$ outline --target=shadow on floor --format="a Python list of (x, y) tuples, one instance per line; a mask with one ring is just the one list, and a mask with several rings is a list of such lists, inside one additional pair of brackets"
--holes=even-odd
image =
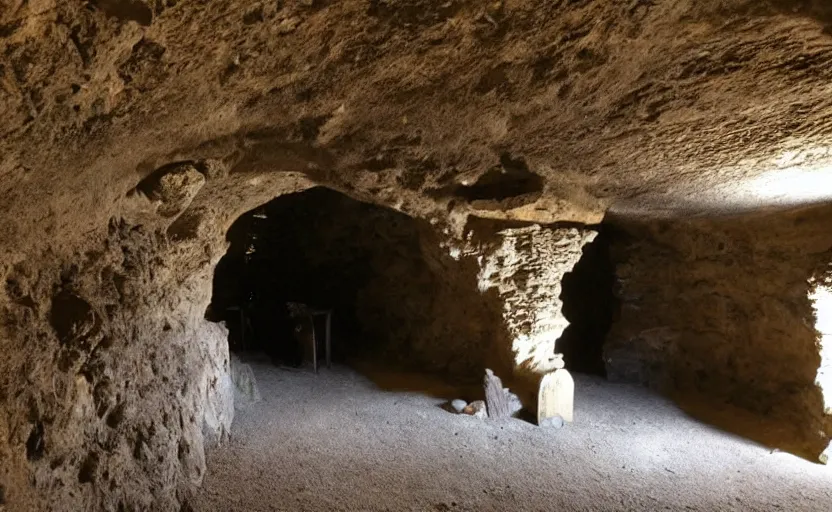
[(816, 457), (817, 449), (810, 446), (808, 442), (801, 442), (805, 437), (798, 425), (789, 425), (780, 420), (763, 418), (759, 415), (729, 404), (715, 404), (695, 395), (685, 394), (675, 394), (672, 398), (682, 411), (696, 421), (713, 426), (720, 430), (757, 443), (771, 450), (788, 452), (814, 463), (820, 463)]
[(371, 362), (354, 360), (347, 363), (350, 367), (368, 379), (381, 390), (392, 392), (414, 392), (437, 398), (449, 400), (460, 398), (467, 401), (480, 400), (484, 399), (484, 391), (482, 385), (477, 383), (456, 383), (440, 376), (394, 368)]

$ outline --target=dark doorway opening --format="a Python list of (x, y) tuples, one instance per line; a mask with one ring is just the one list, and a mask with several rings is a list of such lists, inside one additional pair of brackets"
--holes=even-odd
[[(298, 193), (281, 196), (264, 205), (241, 216), (227, 233), (230, 247), (215, 269), (212, 301), (208, 314), (209, 321), (224, 321), (229, 329), (229, 345), (233, 352), (265, 353), (277, 364), (296, 366), (309, 361), (312, 326), (308, 317), (297, 318), (289, 304), (303, 304), (316, 311), (331, 311), (332, 358), (337, 361), (373, 352), (385, 341), (367, 332), (364, 326), (373, 311), (385, 307), (384, 298), (374, 293), (372, 284), (394, 266), (405, 266), (416, 281), (421, 273), (428, 272), (421, 258), (417, 221), (396, 211), (357, 201), (335, 191), (320, 187)], [(323, 340), (325, 319), (323, 315), (314, 317), (319, 359), (324, 360)]]
[(563, 313), (570, 324), (556, 344), (556, 350), (564, 354), (565, 366), (572, 371), (606, 376), (603, 358), (603, 344), (613, 322), (618, 306), (614, 295), (615, 269), (610, 253), (612, 233), (609, 227), (600, 225), (598, 235), (594, 241), (584, 247), (582, 257), (570, 273), (566, 274), (563, 279), (561, 296)]

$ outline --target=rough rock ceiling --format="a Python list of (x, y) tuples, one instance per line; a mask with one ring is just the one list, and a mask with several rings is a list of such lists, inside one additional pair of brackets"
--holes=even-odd
[(486, 3), (479, 0), (216, 0), (0, 0), (0, 202), (7, 214), (0, 228), (0, 237), (26, 246), (31, 231), (61, 238), (105, 224), (126, 192), (157, 167), (177, 160), (215, 158), (228, 165), (231, 186), (255, 188), (277, 172), (303, 173), (313, 180), (423, 217), (451, 211), (543, 221), (598, 221), (609, 207), (628, 214), (722, 211), (829, 199), (832, 189), (819, 186), (832, 171), (832, 37), (828, 31), (832, 10), (823, 1), (699, 0), (508, 0)]

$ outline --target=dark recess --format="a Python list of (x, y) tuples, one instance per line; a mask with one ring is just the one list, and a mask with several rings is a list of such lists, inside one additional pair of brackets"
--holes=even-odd
[(601, 226), (595, 241), (583, 248), (583, 255), (572, 271), (564, 276), (562, 283), (562, 292), (560, 297), (563, 302), (562, 312), (570, 324), (556, 344), (556, 350), (564, 354), (564, 360), (567, 368), (576, 372), (605, 375), (605, 368), (602, 351), (604, 341), (618, 309), (618, 304), (613, 292), (615, 281), (615, 268), (610, 256), (610, 243), (613, 236), (612, 229), (606, 226)]
[(457, 196), (468, 201), (487, 200), (500, 201), (530, 194), (540, 194), (544, 187), (543, 179), (529, 169), (524, 159), (520, 158), (514, 159), (508, 153), (503, 153), (500, 158), (500, 165), (492, 168), (485, 172), (474, 184), (467, 186), (459, 186), (456, 191)]
[(44, 452), (44, 430), (43, 423), (37, 422), (33, 428), (26, 442), (26, 449), (27, 459), (30, 461), (36, 461), (42, 459)]
[[(333, 354), (336, 360), (370, 351), (384, 340), (370, 339), (362, 330), (357, 313), (360, 292), (378, 271), (378, 262), (395, 261), (399, 254), (420, 255), (415, 220), (395, 211), (356, 201), (344, 195), (325, 188), (315, 188), (304, 192), (282, 196), (240, 217), (228, 232), (230, 248), (215, 270), (212, 302), (206, 315), (209, 320), (227, 322), (231, 350), (266, 353), (277, 364), (300, 365), (306, 343), (295, 331), (299, 323), (290, 317), (285, 303), (296, 302), (318, 309), (333, 310), (332, 340)], [(234, 309), (243, 306), (248, 323), (243, 334), (240, 312)], [(321, 317), (317, 332), (324, 333)]]
[(96, 0), (90, 4), (100, 8), (104, 13), (121, 21), (134, 21), (143, 26), (148, 26), (152, 23), (153, 17), (153, 12), (149, 7), (139, 0)]

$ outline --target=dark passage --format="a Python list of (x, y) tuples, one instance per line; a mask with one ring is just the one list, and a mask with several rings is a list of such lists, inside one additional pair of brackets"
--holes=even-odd
[[(299, 365), (311, 359), (311, 327), (307, 319), (290, 318), (287, 302), (302, 303), (316, 310), (332, 310), (332, 351), (335, 360), (372, 352), (384, 341), (363, 327), (386, 305), (383, 286), (372, 285), (394, 267), (404, 267), (418, 285), (419, 276), (428, 272), (421, 258), (416, 221), (395, 211), (359, 202), (326, 188), (315, 188), (304, 192), (282, 196), (240, 217), (229, 231), (230, 248), (218, 265), (215, 273), (212, 302), (208, 315), (211, 321), (225, 321), (230, 331), (229, 341), (232, 351), (266, 352), (277, 364)], [(323, 356), (324, 317), (319, 317), (316, 323), (319, 345), (319, 359)]]
[(556, 344), (556, 350), (563, 353), (566, 367), (572, 371), (602, 375), (606, 374), (602, 354), (603, 344), (617, 310), (617, 304), (613, 291), (615, 280), (615, 269), (610, 256), (611, 229), (601, 226), (594, 242), (585, 246), (583, 250), (583, 256), (571, 272), (565, 275), (562, 282), (562, 292), (560, 297), (563, 302), (563, 313), (570, 324)]

